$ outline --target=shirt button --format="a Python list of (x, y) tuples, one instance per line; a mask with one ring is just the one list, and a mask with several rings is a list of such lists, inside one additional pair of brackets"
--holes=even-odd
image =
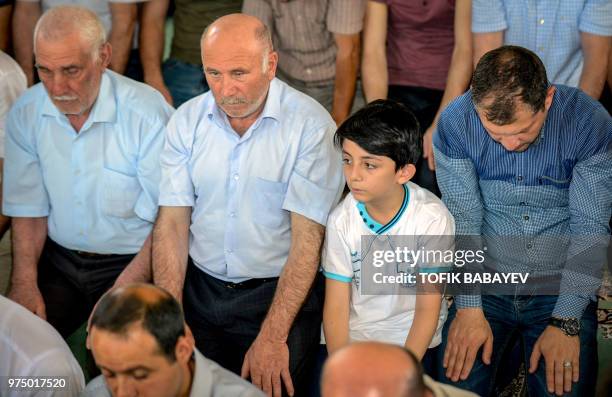
[(526, 204), (526, 202), (520, 202), (521, 207), (522, 206), (525, 206)]
[(309, 68), (307, 68), (306, 71), (307, 74), (310, 75), (312, 74), (312, 70)]
[(233, 218), (236, 216), (235, 212), (232, 212), (228, 215)]
[(521, 175), (517, 176), (517, 180), (520, 181), (524, 180), (523, 179), (523, 177), (524, 176)]
[(233, 176), (234, 180), (236, 180), (236, 182), (239, 178), (239, 174), (235, 173)]
[(541, 46), (539, 48), (538, 46), (538, 50), (541, 52), (544, 52), (545, 47)]
[(539, 24), (542, 25), (543, 25), (545, 21), (543, 18), (539, 20)]
[(529, 220), (529, 216), (528, 215), (524, 215), (523, 219), (524, 217), (524, 220), (528, 221)]
[(527, 246), (528, 249), (531, 249), (532, 248), (532, 244), (530, 243), (528, 243)]

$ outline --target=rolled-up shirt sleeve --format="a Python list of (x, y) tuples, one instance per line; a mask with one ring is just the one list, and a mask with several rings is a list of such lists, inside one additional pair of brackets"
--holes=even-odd
[(173, 110), (170, 106), (165, 106), (158, 118), (146, 124), (145, 131), (141, 131), (141, 142), (139, 146), (138, 162), (137, 167), (137, 176), (142, 189), (135, 206), (135, 213), (142, 219), (154, 223), (157, 214), (159, 193), (159, 186), (161, 177), (160, 156), (163, 146), (166, 133), (166, 124)]
[(486, 33), (502, 31), (507, 29), (508, 27), (504, 5), (502, 0), (472, 0), (472, 33)]
[(341, 34), (355, 34), (361, 32), (363, 28), (363, 24), (366, 2), (365, 0), (331, 0), (329, 3), (329, 7), (326, 20), (327, 26), (330, 32)]
[(19, 106), (12, 109), (9, 113), (6, 125), (6, 137), (5, 144), (6, 152), (4, 164), (3, 191), (3, 214), (13, 217), (44, 217), (49, 215), (50, 208), (49, 203), (49, 197), (44, 184), (42, 171), (36, 149), (35, 133), (30, 126), (37, 125), (31, 121), (27, 122), (28, 118), (28, 107)]
[(608, 0), (591, 0), (587, 1), (579, 18), (578, 28), (582, 32), (603, 36), (612, 36), (612, 3)]
[(160, 158), (161, 168), (161, 179), (159, 191), (159, 206), (188, 206), (193, 207), (195, 203), (194, 187), (189, 170), (189, 161), (191, 156), (192, 140), (190, 137), (193, 133), (193, 127), (189, 128), (187, 119), (178, 111), (171, 118), (166, 128), (166, 138)]
[(287, 192), (283, 204), (283, 209), (302, 215), (322, 225), (326, 225), (328, 215), (338, 200), (342, 189), (342, 174), (340, 153), (333, 147), (333, 134), (336, 128), (331, 122), (315, 128), (302, 136), (298, 157), (289, 178)]

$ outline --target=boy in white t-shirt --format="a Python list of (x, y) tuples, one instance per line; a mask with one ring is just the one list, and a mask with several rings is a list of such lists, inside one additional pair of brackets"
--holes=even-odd
[[(379, 236), (392, 244), (395, 236), (414, 236), (415, 246), (406, 248), (417, 250), (421, 247), (421, 236), (452, 236), (454, 232), (454, 219), (442, 202), (430, 192), (409, 181), (416, 172), (415, 164), (421, 154), (422, 146), (418, 123), (414, 115), (401, 104), (386, 100), (378, 100), (368, 105), (345, 121), (338, 129), (334, 138), (336, 146), (342, 149), (345, 177), (351, 192), (333, 211), (328, 220), (322, 264), (326, 281), (326, 292), (324, 308), (324, 331), (327, 348), (330, 353), (353, 341), (374, 340), (406, 346), (422, 361), (428, 350), (440, 344), (442, 327), (446, 317), (446, 307), (441, 292), (367, 295), (362, 293), (363, 284), (370, 281), (362, 279), (362, 236)], [(441, 262), (432, 268), (431, 263), (417, 263), (417, 272), (435, 272), (449, 270)], [(431, 360), (432, 352), (426, 356)]]

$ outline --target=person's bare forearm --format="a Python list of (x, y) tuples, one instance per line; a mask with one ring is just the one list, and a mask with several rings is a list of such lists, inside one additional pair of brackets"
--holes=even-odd
[(16, 1), (13, 17), (13, 46), (15, 54), (15, 58), (23, 70), (26, 76), (28, 86), (32, 85), (34, 81), (34, 63), (33, 38), (35, 25), (41, 14), (41, 8), (39, 2), (26, 2)]
[(471, 1), (467, 0), (459, 0), (456, 4), (454, 23), (454, 35), (455, 41), (444, 93), (440, 105), (433, 121), (431, 125), (436, 126), (441, 113), (452, 100), (461, 95), (466, 91), (470, 83), (473, 67), (473, 55), (471, 29)]
[(7, 52), (9, 47), (11, 34), (10, 30), (11, 24), (10, 22), (13, 8), (13, 6), (9, 4), (10, 5), (0, 6), (0, 50)]
[(311, 288), (319, 266), (320, 250), (324, 233), (324, 227), (298, 214), (291, 213), (291, 225), (292, 231), (291, 246), (288, 258), (280, 277), (270, 309), (262, 325), (260, 334), (269, 340), (286, 342), (291, 327), (295, 318)]
[(158, 218), (153, 231), (152, 248), (153, 258), (152, 256), (153, 283), (165, 289), (169, 292), (180, 302), (182, 302), (182, 292), (187, 265), (189, 236), (189, 227), (191, 207), (160, 207)]
[(14, 217), (12, 224), (12, 272), (11, 281), (12, 285), (37, 283), (37, 270), (38, 264), (47, 236), (47, 217), (35, 218), (26, 218)]
[(163, 81), (161, 69), (161, 63), (164, 49), (165, 31), (165, 18), (168, 7), (168, 0), (151, 0), (144, 3), (142, 13), (140, 30), (139, 45), (141, 61), (143, 68), (144, 78), (145, 82), (154, 81)]
[(361, 77), (365, 98), (367, 103), (371, 102), (377, 99), (386, 99), (388, 94), (388, 78), (386, 56), (382, 51), (378, 51), (378, 53), (374, 52), (369, 54), (364, 53), (362, 63), (362, 70)]
[(409, 332), (404, 346), (409, 349), (420, 359), (422, 359), (430, 344), (437, 327), (440, 310), (441, 295), (437, 294), (421, 294), (417, 296), (416, 307), (413, 322)]
[(112, 49), (112, 55), (111, 62), (109, 67), (114, 71), (121, 74), (125, 72), (129, 58), (138, 14), (138, 7), (136, 3), (117, 3), (109, 2), (109, 6), (111, 13), (112, 25), (109, 39)]
[(348, 344), (350, 340), (349, 335), (350, 302), (351, 284), (345, 283), (338, 281), (326, 279), (326, 290), (323, 317), (323, 326), (328, 354), (330, 354)]
[(386, 99), (388, 94), (388, 75), (386, 53), (387, 20), (388, 14), (387, 5), (370, 0), (367, 4), (364, 20), (363, 39), (363, 50), (361, 68), (361, 79), (365, 98), (367, 103), (371, 102), (377, 99)]
[(2, 214), (3, 187), (3, 169), (4, 159), (0, 157), (0, 238), (1, 240), (10, 227), (11, 222), (11, 218)]
[(151, 256), (152, 252), (152, 232), (147, 237), (140, 250), (137, 254), (119, 276), (115, 282), (115, 286), (118, 286), (130, 283), (138, 283), (136, 282), (146, 283), (150, 282), (152, 278)]
[(606, 74), (608, 70), (607, 60), (610, 49), (610, 45), (612, 38), (607, 36), (600, 36), (587, 33), (581, 32), (581, 42), (584, 58), (584, 62), (579, 84), (579, 88), (596, 100), (601, 96), (606, 79)]
[(336, 42), (338, 47), (338, 51), (336, 57), (336, 75), (334, 83), (334, 89), (332, 109), (331, 115), (338, 126), (342, 122), (349, 116), (354, 98), (359, 67), (360, 47), (360, 38), (359, 34), (351, 35), (343, 35), (335, 34)]
[(474, 33), (472, 37), (473, 43), (473, 67), (475, 68), (479, 61), (482, 56), (486, 53), (503, 45), (504, 31), (497, 31), (499, 32), (479, 33)]

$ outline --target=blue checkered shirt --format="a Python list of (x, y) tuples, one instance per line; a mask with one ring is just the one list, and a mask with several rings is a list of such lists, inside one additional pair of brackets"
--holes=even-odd
[[(450, 104), (442, 114), (434, 140), (437, 178), (444, 202), (456, 219), (456, 235), (479, 235), (492, 237), (507, 236), (537, 238), (552, 236), (573, 236), (567, 248), (567, 256), (580, 249), (574, 236), (608, 236), (612, 201), (612, 119), (601, 105), (579, 90), (565, 86), (558, 86), (539, 138), (523, 152), (507, 151), (489, 136), (476, 113), (469, 91)], [(591, 299), (595, 299), (596, 284), (585, 294), (563, 293), (563, 285), (571, 285), (574, 277), (585, 277), (564, 267), (557, 270), (562, 274), (561, 291), (552, 315), (560, 317), (580, 317)], [(513, 269), (528, 270), (543, 263), (562, 266), (546, 257), (551, 251), (543, 250), (538, 253), (537, 247), (525, 246), (525, 250), (516, 254), (508, 265)], [(458, 307), (481, 307), (481, 295), (458, 295), (457, 300)]]
[(612, 1), (607, 0), (472, 0), (472, 32), (477, 33), (504, 31), (504, 44), (518, 45), (534, 51), (542, 60), (546, 68), (549, 80), (557, 84), (562, 84), (578, 87), (583, 65), (583, 53), (581, 47), (580, 32), (604, 36), (612, 36)]

